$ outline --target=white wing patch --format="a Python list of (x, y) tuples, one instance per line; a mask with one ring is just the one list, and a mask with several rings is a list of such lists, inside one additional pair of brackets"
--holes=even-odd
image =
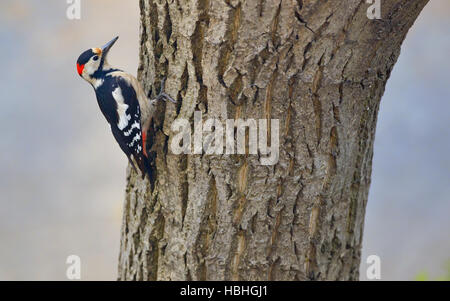
[(118, 124), (117, 124), (119, 129), (122, 130), (126, 127), (128, 126), (128, 122), (131, 120), (131, 115), (127, 115), (126, 112), (128, 108), (128, 106), (124, 101), (121, 88), (117, 87), (112, 93), (113, 96), (116, 101), (117, 105), (117, 111), (119, 119)]

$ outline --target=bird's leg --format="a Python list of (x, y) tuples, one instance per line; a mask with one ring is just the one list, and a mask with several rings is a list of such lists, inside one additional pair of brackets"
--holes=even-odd
[(151, 100), (152, 103), (156, 103), (158, 101), (163, 99), (164, 100), (168, 100), (172, 102), (172, 103), (176, 103), (176, 101), (169, 95), (165, 93), (165, 82), (166, 78), (163, 78), (161, 84), (161, 88), (159, 93), (156, 97), (155, 99)]

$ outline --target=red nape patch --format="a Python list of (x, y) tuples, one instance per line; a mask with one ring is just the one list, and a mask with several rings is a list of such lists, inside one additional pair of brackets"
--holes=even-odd
[(82, 73), (84, 68), (84, 65), (79, 65), (77, 62), (77, 70), (79, 75), (81, 76)]

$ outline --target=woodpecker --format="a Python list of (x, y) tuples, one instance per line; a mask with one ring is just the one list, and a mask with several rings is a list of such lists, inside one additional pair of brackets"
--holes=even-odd
[(157, 101), (164, 99), (175, 103), (175, 100), (164, 92), (164, 79), (161, 84), (161, 90), (158, 96), (154, 99), (150, 99), (144, 92), (142, 87), (135, 77), (119, 69), (111, 67), (107, 61), (107, 54), (118, 39), (118, 36), (102, 47), (89, 49), (82, 53), (79, 57), (76, 64), (78, 74), (85, 80), (92, 85), (95, 91), (98, 104), (100, 109), (110, 126), (113, 135), (120, 147), (127, 157), (132, 167), (136, 170), (134, 162), (136, 162), (142, 174), (143, 179), (147, 173), (150, 177), (150, 166), (147, 151), (147, 135), (156, 106)]

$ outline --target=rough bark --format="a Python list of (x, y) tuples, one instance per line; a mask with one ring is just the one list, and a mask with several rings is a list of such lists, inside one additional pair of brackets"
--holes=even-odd
[[(161, 77), (167, 77), (166, 91), (179, 100), (177, 105), (161, 103), (154, 127), (155, 189), (128, 167), (119, 267), (119, 280), (354, 280), (358, 279), (365, 210), (370, 182), (374, 137), (379, 104), (391, 71), (399, 55), (402, 42), (427, 0), (382, 0), (382, 20), (370, 20), (365, 13), (370, 5), (360, 0), (325, 1), (321, 0), (141, 0), (141, 40), (139, 78), (147, 90), (158, 88)], [(203, 118), (263, 118), (280, 120), (280, 159), (275, 166), (262, 166), (255, 155), (175, 155), (170, 152), (171, 124), (175, 118), (193, 119), (194, 110), (203, 111)]]

